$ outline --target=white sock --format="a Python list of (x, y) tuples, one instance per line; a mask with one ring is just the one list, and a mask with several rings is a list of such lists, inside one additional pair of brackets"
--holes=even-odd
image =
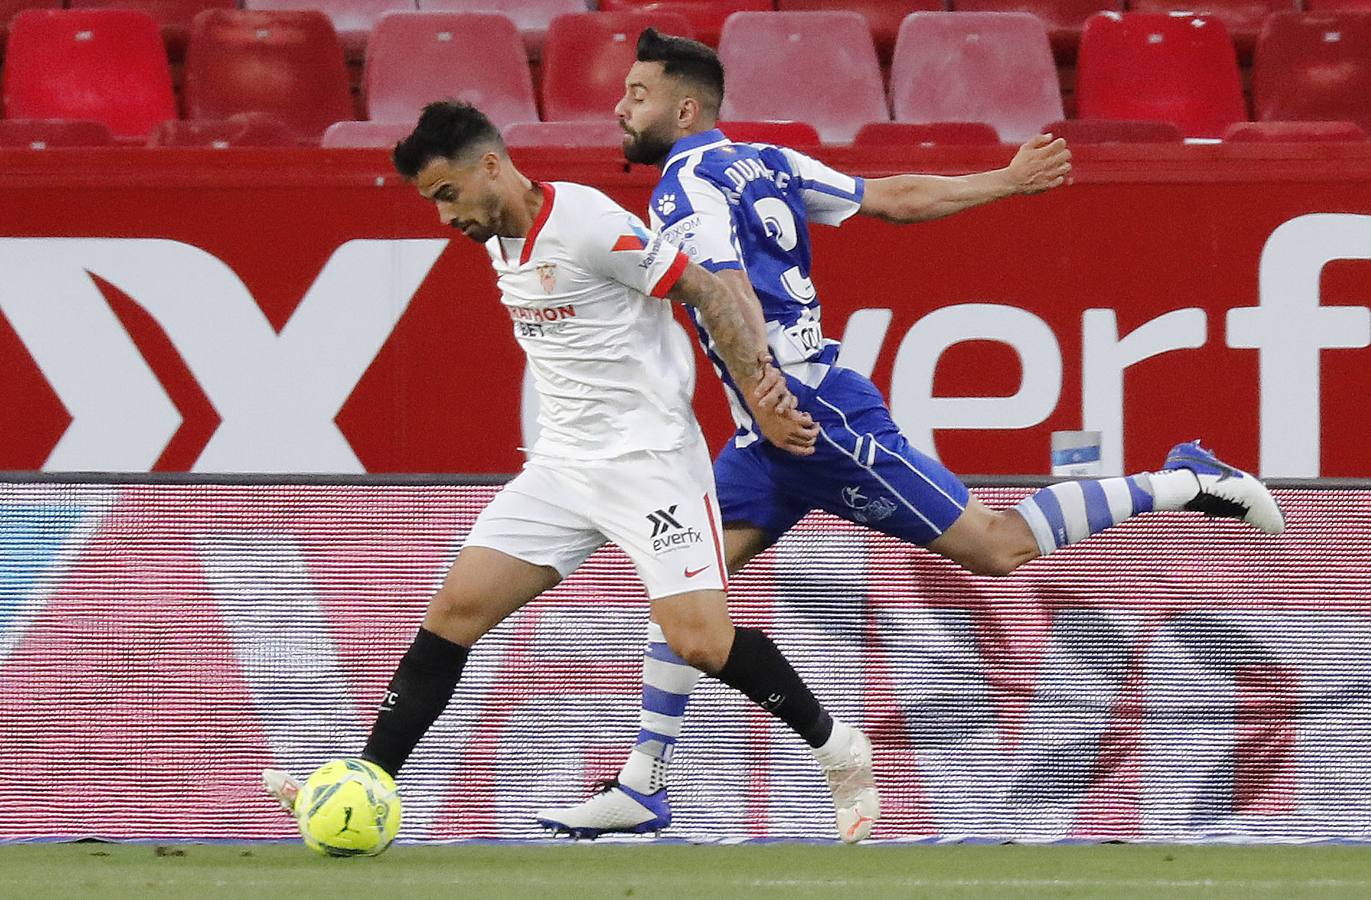
[(657, 623), (649, 622), (647, 646), (644, 659), (642, 703), (640, 710), (640, 731), (635, 745), (619, 774), (620, 783), (640, 793), (652, 794), (666, 786), (668, 769), (682, 725), (687, 701), (702, 673), (688, 665), (668, 648), (664, 633)]
[(833, 729), (828, 739), (822, 746), (812, 749), (813, 754), (822, 767), (826, 769), (840, 765), (847, 761), (849, 747), (853, 738), (853, 729), (835, 717), (833, 721)]

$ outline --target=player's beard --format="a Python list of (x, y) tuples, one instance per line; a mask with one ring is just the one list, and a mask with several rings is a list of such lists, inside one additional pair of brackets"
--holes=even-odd
[(649, 127), (641, 131), (633, 131), (624, 126), (625, 136), (623, 143), (623, 152), (626, 160), (631, 163), (651, 165), (659, 165), (664, 161), (675, 141), (668, 136), (657, 132), (666, 130)]

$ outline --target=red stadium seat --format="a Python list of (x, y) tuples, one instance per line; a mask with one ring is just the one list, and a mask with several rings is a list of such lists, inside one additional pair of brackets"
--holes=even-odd
[(678, 14), (625, 12), (621, 13), (583, 13), (559, 16), (550, 24), (542, 56), (543, 117), (548, 120), (612, 120), (614, 106), (624, 94), (624, 80), (635, 59), (637, 38), (643, 29), (652, 26), (665, 33), (684, 36), (694, 36), (688, 20)]
[(1250, 59), (1257, 36), (1267, 16), (1273, 13), (1295, 11), (1299, 9), (1299, 0), (1198, 0), (1192, 3), (1181, 0), (1128, 0), (1130, 11), (1163, 13), (1177, 11), (1188, 12), (1222, 20), (1233, 40), (1240, 57), (1244, 60)]
[(1063, 109), (1056, 68), (1043, 23), (1028, 13), (912, 13), (902, 24), (892, 65), (890, 84), (894, 120), (909, 122), (978, 121), (992, 125), (1003, 140), (1017, 143), (1036, 133), (1042, 122), (1063, 117)]
[(4, 63), (3, 86), (5, 117), (37, 119), (93, 119), (105, 123), (116, 137), (143, 138), (154, 124), (177, 115), (167, 55), (156, 23), (144, 12), (117, 10), (30, 10), (19, 13), (12, 22)]
[(1233, 43), (1220, 19), (1151, 13), (1100, 13), (1088, 20), (1083, 32), (1078, 60), (1076, 93), (1079, 117), (1174, 122), (1187, 137), (1219, 138), (1230, 123), (1247, 119)]
[[(8, 32), (8, 26), (11, 19), (20, 12), (26, 9), (60, 9), (63, 5), (61, 0), (0, 0), (0, 49), (1, 51)], [(4, 56), (0, 52), (0, 57)]]
[(887, 64), (891, 60), (899, 28), (905, 16), (914, 11), (945, 11), (946, 7), (944, 0), (777, 0), (777, 9), (781, 11), (809, 11), (846, 10), (860, 13), (867, 19), (880, 59)]
[(1371, 11), (1371, 0), (1305, 0), (1304, 9), (1309, 12), (1344, 12)]
[(623, 130), (615, 119), (595, 121), (524, 122), (512, 124), (501, 130), (508, 147), (549, 147), (618, 149), (622, 146)]
[(1178, 126), (1170, 122), (1094, 119), (1071, 119), (1051, 122), (1042, 126), (1041, 131), (1067, 140), (1068, 144), (1133, 143), (1183, 143), (1184, 136)]
[(205, 147), (218, 148), (241, 147), (278, 147), (291, 146), (299, 142), (295, 132), (284, 123), (269, 115), (254, 113), (242, 113), (223, 120), (167, 120), (154, 129), (148, 139), (148, 147)]
[(1363, 142), (1367, 140), (1367, 132), (1355, 123), (1346, 121), (1310, 122), (1273, 122), (1245, 122), (1235, 123), (1228, 128), (1223, 137), (1224, 142)]
[(999, 145), (1000, 138), (994, 127), (982, 122), (934, 122), (928, 123), (877, 122), (864, 125), (855, 136), (854, 147), (945, 145)]
[(345, 54), (349, 60), (360, 61), (365, 57), (366, 44), (378, 18), (390, 11), (417, 11), (416, 0), (244, 0), (243, 8), (253, 10), (279, 11), (318, 10), (328, 15), (342, 44)]
[(635, 11), (679, 14), (685, 16), (690, 22), (697, 39), (713, 47), (718, 47), (724, 23), (730, 15), (736, 12), (768, 12), (775, 8), (772, 0), (601, 0), (598, 8), (602, 11)]
[(553, 19), (560, 15), (587, 12), (586, 0), (419, 0), (419, 10), (427, 12), (467, 13), (477, 12), (502, 14), (512, 21), (522, 36), (529, 60), (539, 58), (547, 30)]
[(102, 122), (91, 120), (58, 120), (0, 119), (0, 148), (26, 148), (40, 150), (52, 147), (92, 147), (113, 145), (115, 140), (108, 126)]
[(719, 128), (733, 141), (741, 143), (765, 143), (791, 147), (796, 149), (817, 148), (821, 142), (819, 134), (813, 126), (805, 122), (793, 121), (726, 121), (719, 123)]
[(1334, 14), (1281, 14), (1270, 17), (1258, 41), (1252, 74), (1252, 89), (1256, 120), (1263, 121), (1298, 120), (1330, 121), (1347, 120), (1371, 131), (1371, 13), (1348, 13)]
[(796, 119), (811, 123), (826, 143), (849, 143), (863, 123), (889, 119), (881, 74), (869, 29), (860, 14), (850, 12), (742, 13), (733, 14), (725, 24), (718, 51), (728, 76), (722, 119)]
[(1105, 11), (1121, 12), (1123, 8), (1122, 0), (951, 0), (951, 9), (960, 12), (1029, 12), (1039, 17), (1047, 28), (1053, 51), (1057, 58), (1065, 61), (1074, 60), (1085, 21), (1096, 12)]
[(205, 9), (232, 9), (237, 7), (237, 0), (68, 0), (67, 7), (74, 9), (80, 8), (101, 9), (135, 9), (149, 14), (160, 25), (162, 37), (172, 59), (179, 61), (184, 55), (194, 16)]
[[(500, 128), (513, 122), (538, 120), (531, 79), (522, 41), (512, 22), (502, 15), (475, 13), (389, 13), (378, 21), (369, 48), (365, 79), (370, 120), (414, 122), (426, 103), (451, 97), (474, 103)], [(612, 108), (604, 116), (612, 119)]]
[(329, 18), (320, 12), (274, 12), (211, 10), (197, 15), (187, 50), (185, 96), (189, 119), (224, 119), (243, 112), (266, 113), (286, 123), (302, 141), (315, 142), (330, 123), (353, 116), (351, 95), (342, 50)]
[(321, 146), (325, 148), (391, 148), (413, 130), (414, 122), (341, 121), (328, 127), (322, 136)]

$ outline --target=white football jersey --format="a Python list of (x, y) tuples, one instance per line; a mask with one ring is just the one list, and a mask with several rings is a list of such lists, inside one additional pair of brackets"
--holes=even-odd
[(686, 268), (687, 256), (601, 192), (573, 182), (543, 182), (544, 204), (526, 239), (492, 238), (486, 243), (516, 338), (526, 353), (539, 397), (539, 435), (531, 451), (536, 454), (573, 459), (601, 459), (641, 450), (675, 450), (699, 434), (691, 403), (693, 372), (689, 351), (672, 332), (674, 325), (669, 301), (664, 299)]

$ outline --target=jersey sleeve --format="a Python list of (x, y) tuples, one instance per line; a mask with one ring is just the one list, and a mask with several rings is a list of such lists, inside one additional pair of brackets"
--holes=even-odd
[(857, 212), (863, 199), (865, 184), (863, 178), (846, 175), (813, 158), (789, 148), (783, 148), (784, 155), (792, 170), (796, 185), (799, 189), (810, 220), (824, 225), (837, 226)]
[(661, 222), (661, 231), (668, 240), (682, 249), (691, 260), (711, 272), (744, 268), (737, 246), (734, 231), (735, 227), (727, 199), (715, 184), (690, 172), (680, 171), (663, 178), (654, 192), (652, 203), (653, 219)]
[(687, 255), (657, 232), (649, 231), (637, 217), (616, 205), (610, 204), (608, 208), (588, 219), (585, 230), (579, 235), (580, 251), (587, 269), (597, 275), (627, 286), (649, 296), (664, 298), (679, 279), (689, 262)]

